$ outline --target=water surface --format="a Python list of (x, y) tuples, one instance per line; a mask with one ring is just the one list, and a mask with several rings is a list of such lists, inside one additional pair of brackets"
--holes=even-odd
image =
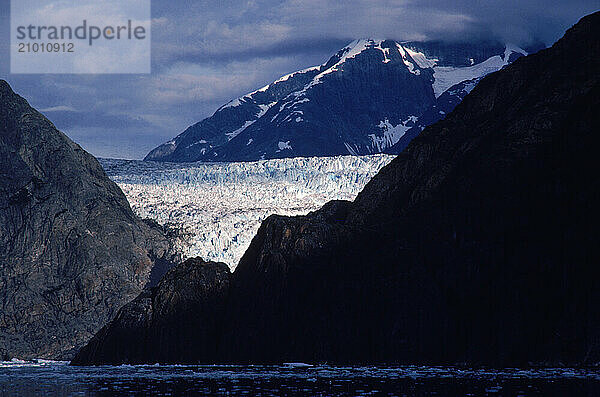
[(319, 396), (347, 396), (370, 395), (405, 396), (595, 396), (600, 395), (600, 369), (547, 368), (543, 369), (474, 369), (454, 367), (430, 367), (412, 366), (390, 367), (339, 367), (320, 365), (291, 364), (279, 366), (198, 366), (190, 365), (168, 366), (161, 365), (80, 367), (71, 367), (65, 362), (38, 361), (32, 362), (14, 361), (0, 363), (0, 396), (66, 396), (77, 395), (86, 396), (133, 395), (210, 395), (225, 396), (229, 395), (296, 396), (304, 395)]

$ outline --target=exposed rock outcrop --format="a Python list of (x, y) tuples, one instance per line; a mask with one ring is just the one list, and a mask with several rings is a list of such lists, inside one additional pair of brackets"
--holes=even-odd
[(72, 363), (85, 363), (84, 358), (93, 357), (97, 360), (110, 364), (159, 362), (164, 363), (192, 362), (196, 361), (210, 362), (216, 359), (219, 338), (217, 322), (222, 316), (228, 293), (231, 272), (225, 263), (205, 262), (198, 258), (192, 258), (171, 269), (163, 278), (157, 287), (144, 291), (134, 300), (122, 308), (113, 321), (104, 327), (80, 352)]
[(151, 279), (158, 279), (169, 268), (172, 253), (169, 241), (160, 229), (135, 217), (125, 197), (116, 184), (109, 180), (99, 163), (93, 157), (55, 128), (52, 123), (34, 109), (22, 98), (15, 94), (5, 81), (0, 80), (0, 352), (4, 357), (69, 359), (111, 318), (122, 305), (138, 295)]
[[(305, 362), (478, 363), (496, 365), (523, 365), (529, 363), (594, 363), (600, 361), (600, 289), (597, 285), (598, 243), (596, 207), (600, 197), (596, 163), (600, 125), (600, 12), (583, 18), (551, 48), (519, 59), (503, 70), (485, 77), (445, 119), (426, 129), (391, 163), (382, 169), (352, 203), (334, 201), (318, 211), (302, 217), (271, 216), (263, 224), (233, 275), (226, 311), (220, 322), (220, 345), (215, 362)], [(82, 356), (79, 363), (103, 363), (101, 354)], [(140, 348), (151, 350), (156, 346), (146, 345)]]

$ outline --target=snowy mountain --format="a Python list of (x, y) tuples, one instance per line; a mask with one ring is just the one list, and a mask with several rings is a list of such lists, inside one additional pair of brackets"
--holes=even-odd
[(183, 248), (185, 257), (199, 256), (205, 259), (224, 262), (234, 269), (256, 233), (262, 221), (272, 214), (291, 215), (305, 214), (318, 209), (328, 201), (336, 199), (353, 200), (366, 184), (380, 169), (395, 157), (386, 155), (283, 159), (238, 163), (191, 163), (183, 164), (104, 159), (100, 160), (110, 178), (119, 185), (127, 197), (134, 212), (141, 217), (154, 219), (161, 224), (181, 224), (189, 235), (189, 239)]
[(368, 40), (355, 41), (332, 56), (326, 63), (287, 75), (258, 90), (231, 101), (220, 108), (210, 117), (190, 127), (174, 139), (156, 148), (146, 156), (146, 160), (183, 162), (202, 161), (252, 161), (262, 159), (306, 156), (359, 155), (394, 151), (393, 147), (405, 136), (414, 136), (427, 125), (440, 119), (458, 103), (480, 78), (503, 67), (527, 52), (515, 46), (484, 43), (479, 45), (432, 43), (401, 43), (390, 40)]

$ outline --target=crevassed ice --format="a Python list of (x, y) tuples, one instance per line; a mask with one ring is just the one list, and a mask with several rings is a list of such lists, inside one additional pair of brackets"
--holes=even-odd
[(102, 159), (101, 162), (108, 174), (121, 188), (127, 197), (134, 212), (143, 218), (151, 218), (162, 224), (172, 222), (181, 224), (192, 235), (184, 251), (186, 257), (199, 256), (205, 259), (224, 262), (234, 269), (256, 233), (262, 221), (272, 214), (289, 215), (300, 215), (316, 210), (328, 201), (336, 199), (353, 200), (371, 178), (395, 157), (388, 155), (344, 156), (324, 158), (292, 158), (240, 163), (190, 163), (184, 164)]

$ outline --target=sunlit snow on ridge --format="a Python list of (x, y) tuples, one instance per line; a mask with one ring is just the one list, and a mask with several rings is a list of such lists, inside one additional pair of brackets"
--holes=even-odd
[(239, 163), (167, 163), (106, 159), (100, 160), (108, 174), (121, 188), (127, 197), (135, 213), (144, 218), (151, 218), (162, 224), (175, 223), (183, 225), (192, 235), (183, 255), (187, 257), (199, 256), (205, 259), (226, 262), (233, 270), (256, 233), (262, 221), (272, 214), (289, 215), (300, 215), (316, 210), (328, 201), (336, 199), (353, 200), (371, 178), (395, 157), (388, 155), (344, 156), (322, 158), (292, 158)]
[(434, 67), (434, 80), (433, 87), (436, 98), (443, 94), (447, 90), (454, 85), (464, 81), (480, 78), (488, 74), (498, 71), (509, 64), (510, 55), (513, 53), (518, 53), (522, 55), (527, 55), (527, 52), (516, 46), (507, 44), (505, 50), (504, 56), (497, 55), (489, 58), (481, 63), (466, 67)]

